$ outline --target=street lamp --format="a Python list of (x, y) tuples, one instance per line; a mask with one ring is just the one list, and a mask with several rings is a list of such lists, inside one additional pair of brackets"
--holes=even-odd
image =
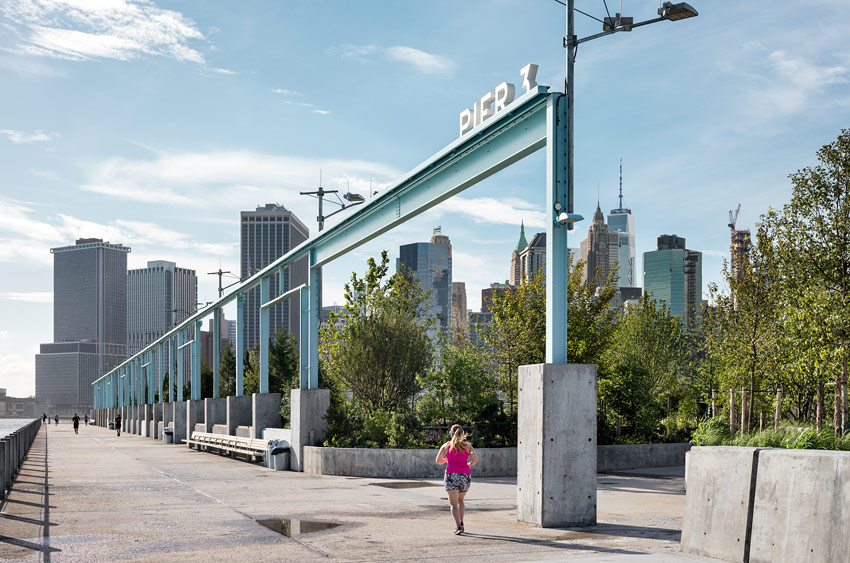
[[(665, 20), (676, 21), (697, 16), (699, 12), (685, 2), (678, 3), (664, 2), (657, 12), (659, 17), (634, 24), (632, 17), (624, 17), (618, 13), (613, 18), (609, 16), (601, 20), (583, 12), (579, 13), (600, 21), (603, 25), (603, 32), (579, 39), (575, 34), (574, 24), (575, 0), (566, 0), (567, 14), (567, 35), (562, 43), (567, 50), (567, 72), (565, 90), (567, 97), (567, 210), (558, 217), (558, 223), (567, 223), (569, 231), (574, 228), (575, 221), (569, 221), (570, 215), (574, 214), (574, 199), (573, 195), (574, 177), (574, 113), (575, 109), (574, 98), (575, 87), (574, 80), (574, 66), (576, 50), (579, 44), (601, 37), (618, 32), (630, 32), (635, 28)], [(566, 214), (563, 221), (560, 217)]]
[[(341, 197), (348, 202), (347, 204), (341, 200), (338, 194), (338, 190), (327, 190), (322, 187), (320, 178), (320, 185), (317, 190), (313, 191), (300, 192), (301, 195), (308, 195), (312, 197), (316, 197), (319, 201), (319, 207), (317, 219), (318, 223), (318, 230), (322, 231), (324, 227), (324, 220), (350, 207), (364, 203), (365, 199), (362, 195), (350, 192), (350, 186), (347, 192)], [(323, 214), (323, 202), (326, 194), (334, 194), (338, 201), (329, 200), (329, 202), (340, 206), (341, 208), (326, 215)]]

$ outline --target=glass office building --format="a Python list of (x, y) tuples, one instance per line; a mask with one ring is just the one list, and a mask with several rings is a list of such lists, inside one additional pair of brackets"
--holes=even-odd
[(430, 291), (431, 306), (430, 314), (437, 319), (437, 326), (446, 333), (450, 328), (452, 312), (452, 258), (451, 245), (448, 236), (442, 235), (439, 228), (436, 228), (430, 242), (413, 243), (401, 246), (397, 263), (397, 272), (407, 268), (424, 290)]
[(657, 240), (657, 250), (644, 253), (643, 257), (644, 263), (644, 293), (666, 303), (671, 314), (679, 316), (688, 327), (695, 323), (702, 295), (702, 276), (701, 253), (696, 251), (686, 249), (686, 239), (673, 235), (660, 235)]

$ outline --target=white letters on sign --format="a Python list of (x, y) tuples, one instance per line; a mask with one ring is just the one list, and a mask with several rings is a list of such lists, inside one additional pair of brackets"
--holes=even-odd
[[(479, 102), (475, 102), (472, 109), (465, 109), (460, 114), (460, 137), (466, 133), (503, 110), (514, 101), (516, 94), (515, 84), (504, 82), (496, 87), (494, 91), (489, 92), (483, 96)], [(537, 87), (536, 77), (539, 65), (533, 64), (528, 64), (520, 71), (523, 78), (522, 86), (527, 92)]]

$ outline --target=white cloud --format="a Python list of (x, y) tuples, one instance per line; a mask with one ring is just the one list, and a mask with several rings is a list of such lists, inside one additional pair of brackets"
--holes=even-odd
[(53, 292), (0, 292), (0, 299), (26, 302), (33, 303), (53, 303)]
[(291, 90), (278, 88), (273, 90), (274, 93), (285, 95), (299, 96), (303, 95), (301, 93)]
[(17, 25), (15, 29), (19, 38), (17, 49), (26, 54), (72, 60), (110, 59), (127, 60), (148, 55), (163, 56), (203, 64), (204, 56), (188, 44), (192, 40), (204, 40), (204, 36), (196, 27), (195, 23), (178, 12), (159, 8), (150, 0), (7, 0), (0, 4), (0, 13)]
[(5, 129), (0, 131), (0, 134), (6, 135), (14, 144), (26, 144), (38, 142), (45, 142), (53, 140), (59, 137), (59, 134), (55, 132), (45, 132), (41, 130), (38, 130), (32, 133), (28, 133), (14, 130)]
[(540, 207), (517, 198), (510, 198), (498, 199), (485, 197), (479, 198), (467, 198), (455, 196), (439, 205), (441, 210), (465, 215), (480, 223), (516, 225), (522, 220), (527, 227), (545, 228), (546, 224), (545, 212), (539, 212)]
[(357, 45), (348, 44), (329, 49), (329, 53), (364, 61), (373, 55), (383, 57), (393, 61), (405, 63), (412, 66), (421, 72), (432, 74), (444, 74), (452, 72), (456, 66), (454, 61), (448, 58), (430, 53), (408, 46), (400, 46), (382, 47), (375, 45)]
[(210, 70), (216, 73), (226, 75), (235, 75), (239, 73), (237, 72), (229, 69), (221, 68), (211, 68)]
[(312, 113), (323, 115), (327, 115), (331, 113), (329, 110), (315, 109), (311, 111), (313, 112)]

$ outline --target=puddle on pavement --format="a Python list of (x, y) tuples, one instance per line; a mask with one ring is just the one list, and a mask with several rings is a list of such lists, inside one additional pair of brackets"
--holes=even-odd
[(370, 483), (370, 485), (394, 489), (405, 489), (427, 487), (441, 486), (443, 483), (436, 483), (420, 481), (400, 481), (398, 482), (376, 483)]
[(263, 519), (256, 521), (263, 526), (271, 530), (290, 538), (299, 535), (321, 531), (337, 527), (342, 524), (330, 522), (309, 521), (292, 519)]

